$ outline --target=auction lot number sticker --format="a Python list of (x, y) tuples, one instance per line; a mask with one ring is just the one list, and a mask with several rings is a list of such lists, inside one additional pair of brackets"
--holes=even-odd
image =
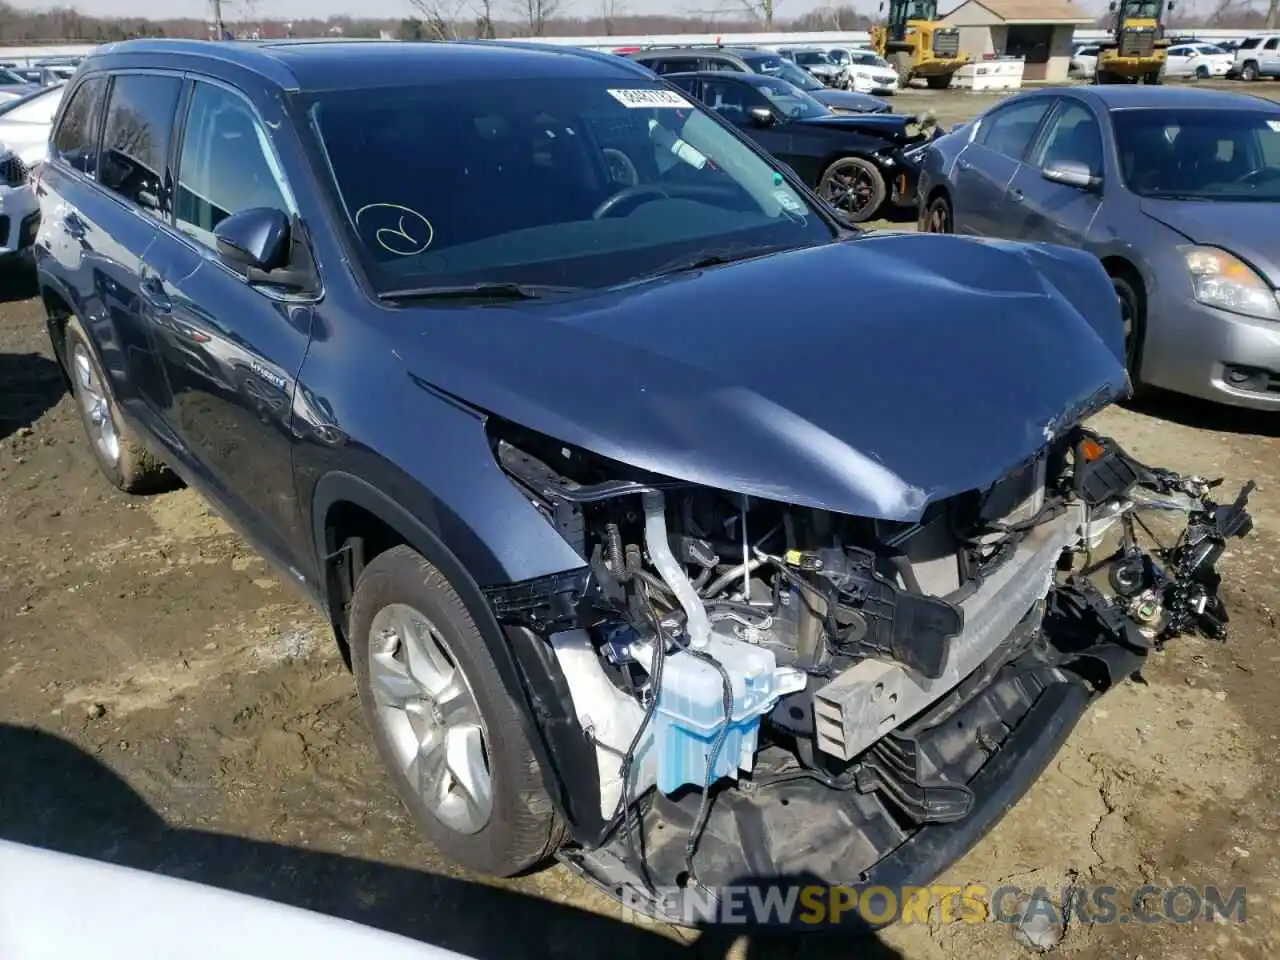
[(690, 109), (693, 104), (675, 91), (655, 89), (608, 89), (607, 92), (625, 107), (647, 109), (657, 108)]

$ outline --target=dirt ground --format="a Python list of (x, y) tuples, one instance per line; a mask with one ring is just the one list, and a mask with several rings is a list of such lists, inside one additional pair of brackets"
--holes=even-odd
[[(898, 924), (871, 941), (810, 937), (740, 941), (623, 924), (613, 903), (557, 866), (506, 883), (487, 883), (453, 869), (417, 836), (384, 780), (357, 708), (353, 686), (325, 624), (188, 490), (138, 500), (116, 493), (98, 476), (52, 359), (39, 306), (20, 272), (0, 277), (0, 689), (0, 836), (215, 883), (372, 924), (486, 959), (502, 957), (786, 956), (946, 958), (1024, 955), (1007, 924), (948, 922), (935, 910), (928, 924)], [(1070, 925), (1055, 953), (1077, 957), (1270, 958), (1280, 947), (1272, 898), (1280, 894), (1280, 699), (1276, 621), (1280, 595), (1280, 420), (1163, 398), (1139, 410), (1108, 410), (1097, 422), (1140, 458), (1177, 469), (1257, 481), (1254, 537), (1235, 545), (1224, 564), (1234, 632), (1227, 644), (1185, 639), (1151, 661), (1143, 684), (1127, 682), (1096, 704), (1042, 779), (983, 842), (952, 869), (945, 880), (1059, 888), (1068, 882), (1114, 885), (1125, 893), (1145, 883), (1248, 887), (1246, 923)], [(911, 93), (899, 97), (905, 110), (928, 106), (950, 125), (993, 102), (983, 95)]]

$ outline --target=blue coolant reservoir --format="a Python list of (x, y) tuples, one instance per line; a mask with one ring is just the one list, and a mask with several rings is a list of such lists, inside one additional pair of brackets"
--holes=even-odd
[(699, 786), (723, 778), (752, 770), (761, 717), (771, 710), (781, 696), (804, 688), (806, 675), (792, 668), (779, 668), (771, 650), (713, 633), (704, 651), (726, 668), (732, 691), (732, 709), (728, 719), (729, 731), (716, 757), (710, 778), (707, 770), (718, 737), (725, 722), (723, 677), (714, 666), (684, 651), (669, 655), (664, 664), (657, 706), (652, 720), (657, 788), (667, 795), (688, 783)]

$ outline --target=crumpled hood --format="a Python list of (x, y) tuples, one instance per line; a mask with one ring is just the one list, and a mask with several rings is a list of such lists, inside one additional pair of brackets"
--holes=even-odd
[(1191, 243), (1220, 247), (1246, 260), (1265, 276), (1272, 285), (1280, 287), (1280, 236), (1275, 223), (1280, 215), (1280, 202), (1205, 202), (1152, 199), (1141, 200), (1141, 209), (1147, 215), (1187, 237)]
[(1126, 388), (1120, 318), (1110, 283), (1095, 259), (1075, 249), (929, 235), (883, 234), (760, 258), (589, 296), (461, 310), (418, 307), (422, 337), (401, 345), (412, 375), (478, 408), (571, 444), (657, 474), (736, 492), (851, 514), (897, 520), (917, 519), (929, 501), (989, 485), (1078, 419), (1114, 398)]
[(793, 121), (805, 126), (826, 127), (861, 131), (873, 135), (900, 140), (908, 136), (908, 127), (916, 122), (915, 116), (889, 113), (867, 113), (865, 114), (833, 114)]
[(892, 111), (892, 106), (887, 100), (868, 94), (862, 94), (852, 91), (846, 91), (830, 89), (812, 91), (811, 95), (825, 105), (833, 109), (840, 109), (871, 113), (882, 113)]

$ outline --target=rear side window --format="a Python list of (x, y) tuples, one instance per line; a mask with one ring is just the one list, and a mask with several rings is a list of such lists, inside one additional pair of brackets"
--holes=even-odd
[(1261, 38), (1254, 37), (1252, 38), (1248, 38), (1241, 42), (1238, 48), (1242, 50), (1256, 48), (1260, 42)]
[(699, 60), (692, 58), (669, 58), (650, 62), (651, 68), (660, 75), (671, 73), (696, 72), (699, 68)]
[(166, 162), (175, 114), (183, 82), (177, 77), (127, 74), (117, 76), (111, 88), (102, 145), (100, 179), (103, 184), (123, 198), (158, 218), (167, 218), (170, 208), (168, 175)]
[(981, 125), (975, 141), (986, 147), (1018, 161), (1023, 157), (1041, 122), (1050, 104), (1048, 99), (1011, 104), (994, 112), (981, 121)]
[(97, 144), (102, 112), (102, 103), (106, 82), (103, 77), (92, 77), (80, 84), (72, 95), (54, 137), (54, 154), (72, 167), (91, 176), (96, 175)]
[(1266, 50), (1275, 50), (1279, 44), (1280, 46), (1280, 38), (1272, 38), (1267, 40), (1263, 48)]

